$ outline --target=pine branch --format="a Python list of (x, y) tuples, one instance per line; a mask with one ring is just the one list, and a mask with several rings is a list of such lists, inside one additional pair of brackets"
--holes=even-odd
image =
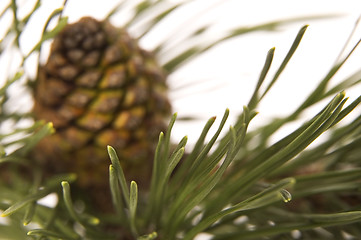
[[(127, 168), (123, 166), (122, 157), (113, 146), (107, 146), (109, 169), (109, 176), (101, 176), (109, 181), (109, 196), (105, 196), (100, 187), (97, 194), (109, 200), (106, 204), (113, 207), (114, 211), (108, 212), (95, 209), (87, 202), (88, 194), (77, 185), (77, 174), (69, 173), (52, 175), (29, 155), (40, 141), (56, 133), (52, 124), (35, 120), (29, 127), (16, 127), (19, 122), (30, 117), (31, 113), (18, 113), (5, 108), (11, 97), (10, 88), (15, 84), (30, 83), (23, 63), (30, 55), (42, 51), (43, 43), (56, 37), (67, 24), (67, 17), (63, 15), (64, 6), (51, 12), (43, 28), (41, 39), (28, 53), (21, 52), (20, 39), (23, 30), (43, 2), (39, 0), (34, 5), (29, 14), (20, 20), (18, 15), (19, 7), (13, 0), (1, 13), (10, 11), (14, 18), (13, 27), (9, 28), (4, 38), (10, 42), (6, 47), (14, 47), (23, 58), (16, 73), (9, 73), (0, 89), (0, 124), (9, 121), (13, 122), (14, 129), (0, 134), (0, 205), (1, 215), (6, 221), (0, 223), (0, 238), (15, 239), (25, 239), (27, 235), (33, 239), (192, 239), (204, 232), (212, 235), (214, 239), (272, 239), (289, 238), (294, 234), (301, 234), (303, 239), (344, 239), (343, 234), (347, 233), (356, 239), (361, 238), (360, 186), (361, 172), (360, 160), (361, 128), (361, 114), (351, 119), (349, 113), (359, 111), (361, 96), (347, 105), (346, 90), (361, 83), (359, 70), (330, 89), (329, 83), (358, 47), (359, 41), (344, 58), (338, 59), (307, 99), (290, 115), (268, 122), (251, 132), (247, 129), (257, 115), (256, 109), (287, 66), (292, 63), (292, 57), (301, 42), (308, 25), (301, 28), (283, 61), (267, 86), (263, 86), (272, 65), (275, 48), (269, 50), (257, 84), (247, 105), (232, 124), (228, 122), (229, 108), (224, 114), (209, 141), (207, 137), (217, 117), (212, 117), (207, 121), (194, 146), (189, 148), (187, 135), (173, 144), (172, 131), (177, 121), (177, 114), (173, 115), (166, 130), (160, 133), (155, 150), (150, 188), (145, 190), (135, 181), (129, 178)], [(160, 64), (163, 69), (171, 73), (193, 58), (228, 39), (255, 31), (276, 29), (282, 25), (297, 22), (304, 18), (294, 18), (262, 24), (247, 28), (240, 26), (211, 42), (200, 44), (196, 42), (173, 57), (166, 54), (172, 38), (164, 39), (154, 52), (159, 56), (166, 56), (167, 61)], [(135, 5), (130, 1), (123, 1), (107, 15), (108, 19), (130, 6), (134, 13), (124, 27), (128, 28), (143, 21), (138, 40), (185, 4), (145, 0)], [(304, 122), (295, 130), (270, 146), (269, 141), (278, 129), (295, 120), (300, 120)], [(301, 118), (301, 113), (330, 96), (334, 96), (313, 117)], [(204, 25), (189, 33), (189, 41), (203, 36), (212, 26)], [(40, 200), (51, 194), (57, 196), (56, 206), (43, 206)], [(327, 136), (318, 146), (312, 143), (322, 135)], [(56, 20), (55, 28), (49, 29), (50, 22)], [(352, 121), (348, 125), (343, 125), (344, 118)], [(1, 51), (5, 48), (5, 41), (1, 41)]]

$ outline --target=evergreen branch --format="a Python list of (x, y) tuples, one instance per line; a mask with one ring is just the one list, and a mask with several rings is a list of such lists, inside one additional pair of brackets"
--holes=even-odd
[(64, 235), (53, 231), (42, 229), (32, 229), (34, 230), (30, 230), (27, 234), (28, 236), (41, 237), (48, 237), (57, 239), (72, 240), (77, 240), (81, 238), (77, 237), (73, 238), (69, 237), (64, 237)]
[(0, 12), (0, 17), (4, 15), (6, 11), (8, 11), (12, 6), (13, 2), (10, 2), (9, 4), (4, 7), (5, 8), (1, 10), (3, 11)]
[(129, 207), (129, 201), (130, 197), (129, 196), (129, 189), (126, 183), (126, 181), (124, 173), (117, 155), (115, 150), (113, 147), (109, 146), (106, 148), (108, 149), (108, 153), (112, 163), (112, 165), (115, 171), (115, 173), (117, 177), (121, 187), (123, 198), (125, 201), (126, 206)]
[[(289, 214), (287, 219), (297, 219), (298, 221), (290, 223), (291, 222), (278, 223), (274, 226), (268, 227), (262, 227), (258, 228), (254, 231), (249, 231), (241, 230), (233, 232), (229, 234), (221, 234), (217, 235), (214, 239), (219, 240), (234, 240), (239, 239), (239, 236), (242, 236), (242, 239), (258, 239), (262, 237), (267, 236), (271, 237), (279, 234), (291, 232), (292, 230), (296, 230), (303, 231), (323, 227), (328, 227), (353, 223), (361, 220), (361, 215), (360, 211), (354, 211), (352, 212), (348, 212), (328, 214), (315, 214), (301, 215), (301, 219), (295, 215)], [(329, 235), (328, 237), (325, 239), (329, 239)], [(318, 237), (318, 239), (323, 239), (321, 238)]]
[(17, 72), (12, 78), (8, 79), (7, 80), (4, 85), (0, 88), (0, 119), (4, 119), (4, 120), (8, 117), (6, 113), (4, 111), (4, 105), (5, 103), (8, 99), (8, 90), (11, 85), (15, 82), (19, 80), (24, 74), (24, 72), (25, 71), (21, 70)]
[(41, 5), (41, 0), (37, 0), (37, 1), (34, 5), (32, 9), (30, 11), (28, 15), (24, 17), (24, 19), (22, 20), (25, 26), (27, 24), (29, 20), (33, 15), (36, 10), (38, 10)]
[[(135, 8), (135, 12), (134, 16), (131, 20), (127, 22), (126, 27), (129, 27), (143, 21), (143, 27), (140, 34), (138, 38), (142, 37), (150, 31), (153, 27), (179, 7), (182, 6), (182, 3), (172, 3), (161, 0), (154, 2), (148, 0), (144, 0), (144, 1), (139, 3)], [(163, 9), (159, 12), (158, 9)]]
[(43, 43), (44, 42), (47, 40), (54, 38), (65, 26), (67, 24), (68, 18), (66, 17), (61, 18), (56, 26), (50, 31), (48, 31), (46, 30), (48, 25), (53, 18), (57, 16), (62, 14), (63, 8), (61, 8), (54, 10), (54, 11), (49, 17), (43, 31), (42, 37), (40, 40), (30, 51), (24, 58), (25, 61), (33, 52), (40, 51)]
[[(268, 51), (266, 60), (260, 75), (259, 79), (255, 88), (252, 96), (248, 104), (248, 106), (250, 109), (254, 109), (257, 105), (260, 100), (259, 93), (260, 88), (262, 85), (264, 81), (271, 66), (272, 62), (274, 56), (275, 48), (272, 48)], [(265, 92), (264, 91), (263, 96), (267, 93)], [(278, 79), (274, 77), (274, 80)], [(268, 86), (270, 87), (274, 84), (270, 85)]]
[(16, 2), (17, 1), (13, 0), (11, 2), (11, 7), (14, 19), (13, 26), (15, 30), (16, 36), (16, 41), (15, 41), (17, 46), (20, 47), (20, 43), (19, 40), (22, 28), (20, 25), (20, 22), (18, 18), (17, 11), (18, 11)]
[(29, 137), (25, 137), (22, 139), (18, 141), (12, 142), (15, 143), (20, 142), (24, 144), (24, 147), (23, 147), (18, 150), (17, 150), (15, 154), (21, 156), (25, 156), (30, 150), (34, 148), (37, 143), (46, 136), (53, 134), (55, 131), (55, 130), (52, 123), (48, 123), (43, 126), (36, 132), (31, 136)]
[(70, 186), (68, 182), (66, 181), (62, 181), (61, 184), (63, 191), (63, 197), (65, 205), (70, 215), (73, 219), (74, 220), (83, 226), (86, 230), (88, 232), (94, 236), (103, 237), (103, 234), (99, 233), (98, 231), (94, 229), (94, 226), (99, 225), (100, 221), (98, 218), (84, 214), (80, 214), (76, 212), (73, 203), (70, 192)]
[[(189, 61), (194, 57), (199, 55), (204, 52), (210, 49), (218, 44), (223, 42), (229, 39), (240, 36), (244, 34), (250, 33), (256, 31), (260, 31), (265, 30), (270, 31), (274, 31), (277, 27), (287, 23), (296, 22), (306, 19), (304, 18), (295, 18), (293, 19), (289, 19), (276, 21), (258, 25), (251, 27), (240, 27), (231, 31), (223, 37), (213, 41), (207, 45), (208, 44), (196, 45), (192, 45), (188, 47), (179, 54), (175, 56), (163, 63), (163, 67), (169, 72), (173, 72), (182, 65)], [(160, 50), (156, 50), (158, 51), (161, 57), (162, 57)], [(162, 44), (165, 45), (165, 43)]]
[(114, 169), (113, 165), (110, 165), (109, 170), (109, 177), (111, 193), (112, 197), (113, 205), (115, 208), (118, 216), (121, 222), (126, 223), (128, 222), (125, 220), (126, 216), (126, 214), (124, 211), (124, 205), (122, 199), (122, 193), (121, 193), (118, 179), (115, 168)]
[(359, 45), (361, 41), (361, 38), (355, 45), (352, 49), (347, 55), (347, 56), (338, 63), (334, 65), (324, 78), (319, 84), (316, 88), (307, 98), (292, 115), (296, 116), (308, 107), (324, 98), (326, 96), (327, 96), (326, 88), (329, 82), (332, 78), (338, 71), (346, 62)]
[(190, 240), (194, 238), (196, 234), (202, 231), (223, 217), (236, 212), (245, 211), (260, 208), (273, 203), (282, 199), (286, 202), (290, 201), (288, 195), (286, 201), (281, 191), (281, 190), (295, 183), (295, 179), (289, 178), (291, 179), (286, 179), (282, 180), (278, 183), (256, 195), (249, 198), (233, 206), (221, 211), (216, 213), (213, 215), (206, 218), (199, 223), (192, 229), (188, 232), (184, 238), (186, 240)]
[[(23, 222), (24, 226), (28, 225), (32, 220), (35, 214), (36, 204), (36, 202), (34, 201), (30, 203), (29, 203), (25, 211)], [(30, 191), (31, 194), (36, 194), (39, 188), (40, 188), (42, 175), (39, 170), (35, 172), (34, 177), (34, 183), (31, 190)]]
[(308, 26), (309, 25), (304, 25), (299, 31), (289, 51), (285, 57), (279, 68), (275, 74), (275, 75), (272, 80), (267, 87), (264, 92), (260, 97), (259, 102), (264, 97), (271, 88), (273, 85), (277, 80), (283, 71), (286, 67), (293, 55), (297, 49), (307, 28)]
[(130, 185), (130, 194), (129, 204), (130, 220), (129, 220), (132, 233), (133, 233), (133, 236), (137, 237), (138, 235), (137, 227), (136, 227), (135, 223), (136, 213), (138, 201), (138, 188), (136, 182), (132, 181)]
[(39, 191), (38, 191), (35, 193), (31, 194), (19, 201), (12, 205), (4, 211), (1, 215), (3, 217), (9, 216), (13, 214), (20, 209), (21, 209), (27, 205), (46, 196), (51, 193), (51, 189), (44, 189)]
[(217, 211), (221, 208), (220, 204), (235, 198), (248, 190), (251, 185), (262, 178), (268, 175), (273, 171), (287, 162), (303, 150), (323, 132), (333, 121), (338, 115), (344, 102), (341, 102), (345, 94), (341, 93), (336, 96), (321, 113), (319, 116), (316, 116), (315, 120), (287, 145), (271, 156), (265, 156), (266, 158), (263, 162), (244, 173), (245, 174), (232, 185), (228, 187), (227, 192), (219, 196), (210, 203), (208, 207), (211, 212)]
[[(195, 145), (187, 157), (187, 160), (182, 162), (172, 179), (174, 184), (179, 184), (186, 173), (190, 168), (194, 161), (202, 150), (204, 146), (205, 139), (211, 127), (214, 123), (217, 117), (213, 117), (208, 120), (203, 129)], [(171, 188), (174, 189), (178, 189), (175, 187)]]
[[(138, 191), (137, 183), (128, 180), (114, 148), (108, 145), (107, 149), (111, 162), (109, 169), (109, 180), (111, 199), (115, 209), (114, 213), (99, 213), (99, 218), (87, 214), (88, 208), (78, 210), (73, 202), (75, 195), (71, 195), (69, 183), (76, 181), (76, 174), (65, 173), (43, 179), (43, 175), (47, 175), (46, 169), (42, 173), (27, 154), (39, 141), (55, 131), (51, 125), (38, 122), (27, 128), (18, 128), (9, 133), (0, 134), (0, 167), (6, 173), (0, 177), (0, 210), (8, 222), (0, 224), (0, 238), (23, 239), (26, 234), (35, 239), (122, 239), (127, 237), (140, 240), (161, 239), (192, 239), (203, 231), (213, 234), (213, 239), (256, 239), (263, 238), (278, 239), (295, 230), (300, 231), (305, 239), (327, 239), (314, 234), (318, 228), (326, 228), (334, 239), (340, 239), (343, 232), (350, 234), (355, 238), (361, 237), (360, 227), (361, 215), (358, 202), (361, 173), (359, 157), (361, 140), (361, 115), (348, 124), (341, 127), (339, 123), (350, 113), (358, 110), (361, 96), (344, 108), (346, 100), (344, 90), (360, 83), (360, 70), (329, 89), (329, 82), (354, 52), (360, 41), (354, 47), (344, 58), (338, 57), (335, 64), (305, 101), (290, 115), (268, 123), (252, 132), (247, 132), (250, 121), (257, 115), (255, 108), (270, 90), (285, 68), (299, 45), (307, 26), (303, 26), (297, 35), (288, 53), (264, 91), (259, 92), (270, 69), (274, 54), (275, 48), (270, 49), (251, 98), (233, 126), (220, 137), (230, 112), (227, 108), (218, 128), (209, 142), (204, 141), (216, 117), (208, 119), (193, 149), (185, 150), (188, 138), (184, 137), (177, 144), (173, 144), (171, 136), (178, 115), (174, 114), (165, 133), (160, 133), (153, 161), (153, 171), (149, 191)], [(155, 50), (156, 55), (164, 60), (163, 67), (171, 73), (195, 57), (223, 41), (250, 32), (262, 30), (273, 30), (283, 24), (298, 21), (306, 18), (293, 18), (247, 27), (238, 27), (210, 42), (198, 44), (196, 40), (174, 56), (164, 54), (178, 42), (173, 42), (174, 36), (165, 38)], [(126, 28), (140, 24), (140, 39), (153, 28), (181, 7), (185, 3), (168, 3), (162, 0), (156, 1), (143, 0), (133, 6), (134, 16), (126, 23)], [(337, 94), (318, 114), (304, 122), (301, 126), (269, 147), (267, 142), (280, 127), (299, 118), (302, 112), (325, 98)], [(27, 59), (33, 52), (40, 51), (44, 42), (56, 36), (67, 23), (67, 17), (62, 16), (63, 6), (50, 14), (44, 27), (41, 39), (23, 59)], [(14, 0), (3, 11), (12, 11), (14, 17), (13, 28), (6, 33), (6, 38), (13, 36), (11, 46), (20, 50), (19, 36), (42, 2), (37, 0), (26, 17), (18, 19), (19, 8)], [(29, 116), (25, 114), (7, 113), (3, 108), (9, 97), (9, 88), (24, 77), (20, 70), (15, 76), (9, 77), (0, 90), (0, 122), (12, 119), (15, 123)], [(190, 41), (206, 36), (211, 26), (206, 24), (186, 32)], [(55, 207), (45, 207), (37, 201), (50, 194), (63, 194)], [(331, 133), (321, 144), (305, 150), (311, 143), (326, 131)], [(131, 1), (123, 1), (108, 14), (108, 19), (131, 3)], [(241, 216), (247, 216), (247, 224), (237, 226), (236, 219)], [(24, 145), (7, 156), (6, 148), (20, 144)], [(48, 30), (49, 22), (57, 17), (59, 21), (54, 29)], [(327, 198), (328, 204), (322, 205), (322, 198)], [(254, 225), (254, 229), (246, 228), (248, 223)], [(29, 223), (38, 224), (35, 230)], [(114, 227), (118, 233), (109, 233)], [(14, 140), (16, 135), (25, 135)], [(282, 202), (291, 202), (286, 207)], [(84, 201), (85, 195), (78, 198)]]

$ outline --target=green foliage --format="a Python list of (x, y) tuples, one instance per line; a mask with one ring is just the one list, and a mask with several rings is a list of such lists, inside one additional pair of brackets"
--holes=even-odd
[[(187, 149), (187, 135), (176, 144), (171, 143), (171, 134), (177, 115), (173, 115), (166, 132), (160, 133), (154, 160), (153, 172), (149, 192), (141, 192), (134, 181), (129, 182), (121, 166), (115, 149), (109, 146), (109, 183), (114, 211), (110, 214), (95, 212), (88, 208), (79, 207), (79, 199), (75, 199), (71, 193), (71, 183), (77, 180), (74, 174), (59, 175), (44, 179), (42, 170), (34, 167), (26, 154), (43, 137), (54, 132), (51, 124), (38, 122), (27, 128), (17, 128), (9, 133), (0, 134), (0, 170), (6, 169), (6, 174), (0, 178), (0, 207), (4, 221), (0, 223), (0, 239), (7, 239), (44, 239), (119, 239), (125, 231), (135, 239), (191, 239), (203, 232), (213, 235), (213, 239), (292, 239), (292, 234), (299, 233), (303, 239), (344, 239), (345, 232), (357, 239), (361, 238), (361, 195), (360, 190), (361, 168), (360, 163), (361, 115), (356, 116), (349, 125), (338, 124), (361, 103), (361, 96), (348, 105), (344, 90), (361, 82), (357, 72), (330, 88), (328, 83), (350, 56), (354, 49), (342, 59), (338, 60), (307, 99), (290, 115), (276, 119), (255, 130), (248, 131), (248, 126), (257, 114), (255, 109), (282, 73), (300, 44), (307, 27), (303, 26), (300, 30), (283, 61), (267, 86), (263, 86), (272, 64), (275, 48), (270, 49), (252, 97), (234, 124), (227, 124), (229, 109), (225, 112), (216, 131), (209, 141), (205, 140), (216, 118), (212, 117), (206, 123), (194, 147)], [(40, 51), (43, 42), (55, 36), (66, 23), (67, 18), (62, 16), (62, 8), (50, 14), (41, 39), (29, 53), (23, 54), (23, 60), (18, 72), (10, 75), (0, 90), (0, 121), (12, 120), (17, 122), (29, 116), (6, 111), (5, 105), (9, 98), (9, 87), (24, 78), (23, 63), (30, 54)], [(291, 19), (247, 28), (234, 29), (231, 33), (208, 45), (193, 45), (163, 65), (170, 72), (223, 40), (257, 30), (272, 30), (279, 25), (298, 20)], [(161, 13), (151, 14), (151, 10), (164, 1), (143, 1), (135, 7), (134, 17), (124, 25), (128, 26), (148, 16), (142, 36), (182, 4), (171, 5)], [(284, 125), (300, 118), (303, 112), (326, 98), (330, 101), (314, 116), (305, 120), (301, 126), (274, 144), (269, 144), (270, 138)], [(34, 12), (39, 8), (41, 1), (37, 1), (29, 15), (22, 19), (18, 19), (16, 0), (3, 10), (13, 12), (14, 22), (4, 38), (14, 36), (12, 45), (19, 48), (19, 37)], [(55, 208), (42, 205), (37, 201), (54, 192), (59, 198)], [(306, 148), (325, 132), (330, 133), (323, 142), (310, 148)], [(123, 1), (109, 14), (108, 18), (122, 10)], [(57, 18), (58, 24), (53, 28), (48, 30), (49, 22)], [(192, 36), (201, 35), (207, 27), (195, 31)], [(155, 49), (159, 55), (167, 40)], [(7, 154), (8, 147), (19, 146), (16, 150)], [(122, 229), (120, 233), (109, 229)], [(6, 45), (1, 40), (1, 50)]]

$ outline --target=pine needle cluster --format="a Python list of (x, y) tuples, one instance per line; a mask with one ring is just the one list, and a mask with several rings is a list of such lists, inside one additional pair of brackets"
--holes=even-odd
[[(0, 41), (1, 59), (16, 51), (22, 57), (16, 71), (7, 73), (6, 78), (0, 89), (0, 200), (0, 239), (136, 239), (140, 240), (161, 239), (199, 239), (204, 234), (210, 239), (361, 239), (361, 147), (361, 114), (356, 114), (347, 125), (341, 123), (352, 111), (360, 113), (361, 96), (351, 102), (347, 102), (346, 91), (361, 82), (359, 70), (331, 87), (329, 83), (355, 50), (359, 41), (350, 52), (343, 52), (314, 90), (292, 113), (269, 122), (253, 130), (249, 130), (249, 126), (257, 115), (257, 108), (287, 66), (300, 45), (308, 26), (301, 27), (279, 67), (272, 64), (275, 48), (269, 49), (252, 96), (234, 123), (227, 121), (230, 110), (226, 109), (219, 124), (215, 126), (216, 117), (209, 118), (193, 147), (187, 147), (187, 136), (175, 142), (171, 136), (177, 113), (172, 116), (167, 127), (152, 144), (155, 145), (148, 188), (140, 188), (137, 181), (130, 180), (116, 147), (108, 145), (104, 150), (109, 174), (103, 178), (109, 195), (104, 197), (109, 212), (87, 202), (88, 194), (77, 189), (77, 175), (71, 172), (50, 174), (40, 165), (34, 164), (33, 151), (41, 140), (58, 133), (51, 122), (35, 121), (31, 111), (13, 110), (14, 92), (19, 93), (22, 88), (32, 90), (38, 79), (31, 79), (24, 66), (42, 51), (43, 44), (57, 36), (68, 23), (62, 7), (49, 14), (40, 40), (29, 52), (23, 53), (20, 38), (29, 21), (37, 12), (43, 1), (38, 0), (26, 16), (18, 17), (20, 6), (13, 0), (2, 10), (0, 17), (11, 14), (13, 21)], [(140, 21), (144, 22), (138, 40), (185, 3), (144, 0), (132, 5), (132, 1), (122, 1), (107, 15), (108, 20), (124, 8), (132, 6), (133, 16), (124, 24), (125, 29)], [(213, 42), (195, 42), (160, 66), (165, 72), (171, 73), (197, 56), (225, 40), (259, 30), (274, 30), (281, 25), (302, 21), (296, 18), (262, 24), (252, 27), (238, 27)], [(304, 122), (277, 142), (270, 144), (270, 140), (281, 127), (300, 119)], [(189, 40), (201, 38), (211, 26), (197, 29), (189, 36)], [(320, 108), (318, 114), (305, 118), (301, 115), (312, 107)], [(42, 198), (55, 195), (55, 205), (43, 205)], [(152, 51), (155, 56), (163, 52), (164, 42)], [(311, 144), (323, 134), (325, 138), (315, 146)], [(271, 68), (276, 70), (273, 76), (268, 73)], [(87, 159), (71, 159), (76, 163)], [(208, 133), (214, 128), (214, 134)]]

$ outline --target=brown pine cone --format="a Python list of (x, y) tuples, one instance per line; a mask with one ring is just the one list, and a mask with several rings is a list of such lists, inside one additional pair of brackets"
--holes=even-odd
[(40, 142), (32, 153), (35, 159), (44, 166), (46, 173), (75, 172), (78, 176), (77, 184), (84, 189), (93, 188), (108, 188), (108, 171), (110, 162), (106, 146), (111, 145), (116, 149), (128, 180), (135, 180), (140, 186), (146, 187), (149, 183), (154, 151), (160, 131), (164, 130), (166, 123), (165, 119), (170, 115), (171, 109), (167, 96), (166, 76), (152, 54), (140, 48), (136, 40), (131, 38), (125, 30), (116, 28), (106, 21), (98, 21), (90, 17), (86, 17), (73, 24), (66, 26), (54, 40), (48, 61), (45, 65), (39, 67), (38, 77), (34, 91), (35, 104), (33, 111), (35, 119), (53, 122), (56, 131), (54, 135), (47, 137)]

